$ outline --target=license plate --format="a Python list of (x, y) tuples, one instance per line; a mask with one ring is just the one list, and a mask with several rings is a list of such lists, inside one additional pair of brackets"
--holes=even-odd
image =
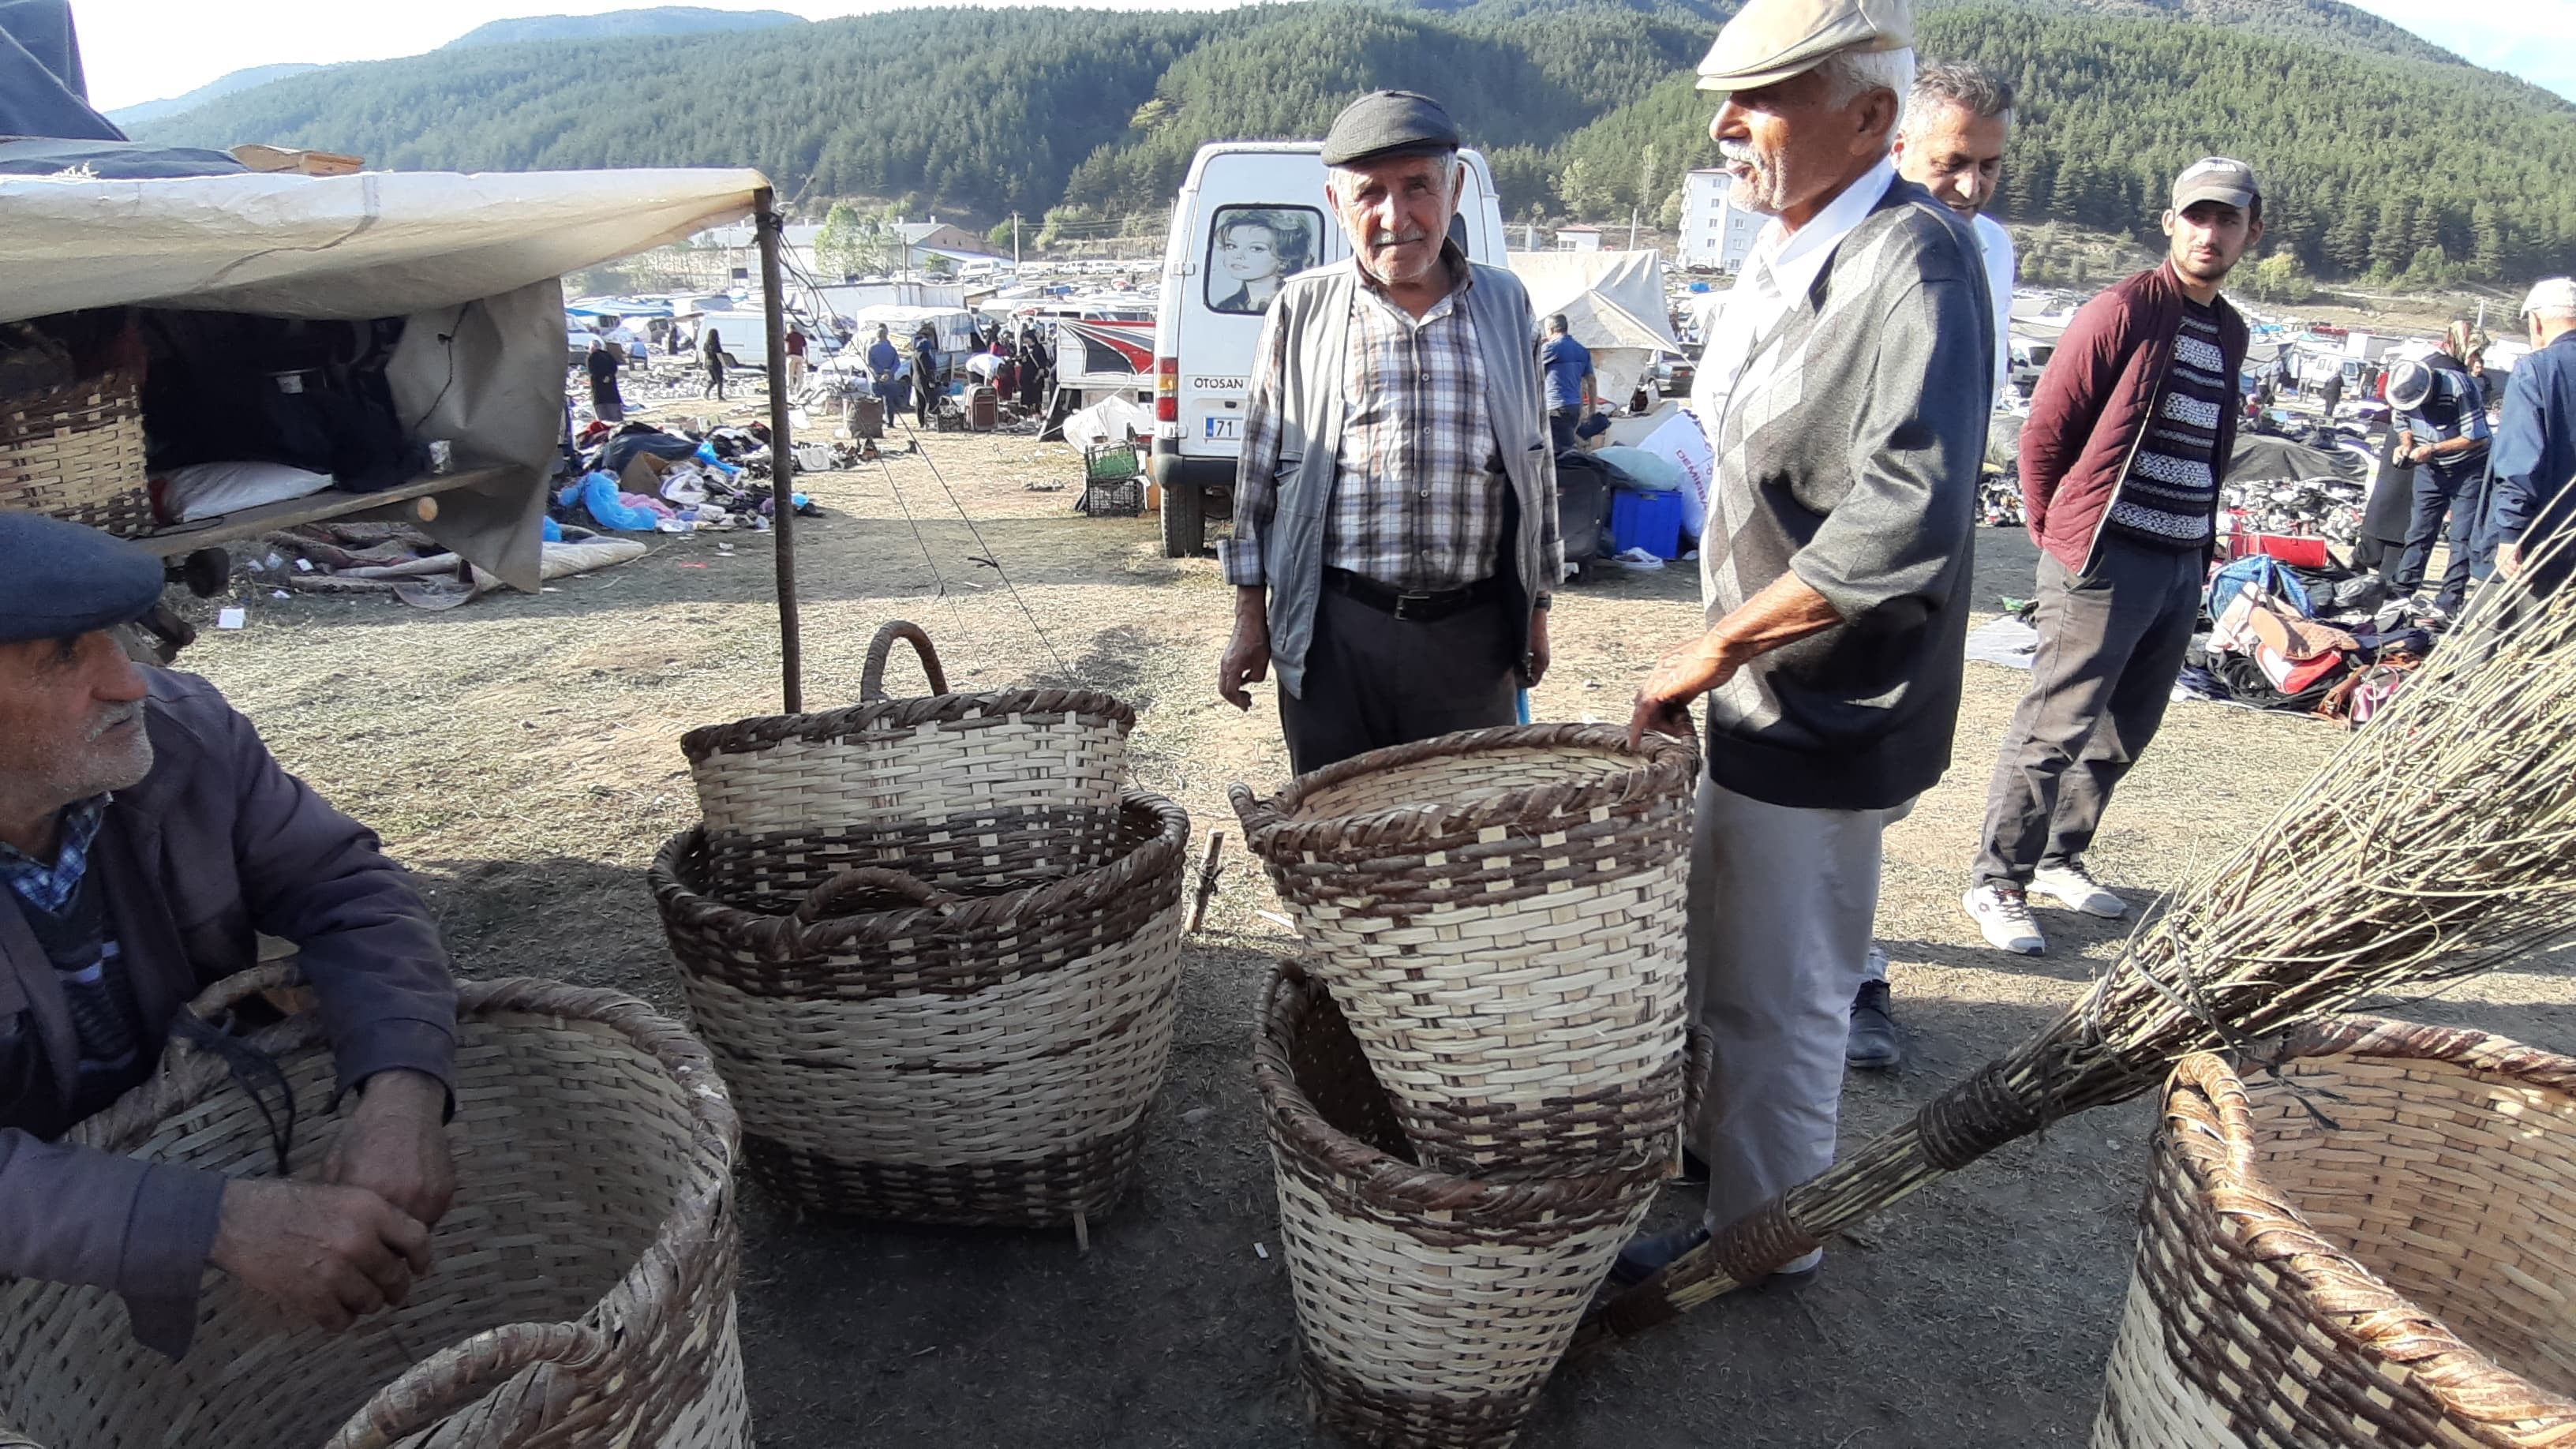
[(1239, 441), (1241, 436), (1240, 428), (1241, 418), (1234, 416), (1210, 416), (1204, 419), (1205, 438), (1210, 441)]

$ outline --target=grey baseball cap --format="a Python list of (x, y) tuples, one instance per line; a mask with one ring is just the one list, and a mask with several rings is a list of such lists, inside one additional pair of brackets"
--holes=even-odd
[(1440, 103), (1422, 94), (1408, 91), (1377, 91), (1363, 95), (1344, 108), (1330, 128), (1323, 145), (1321, 159), (1329, 167), (1385, 157), (1447, 154), (1459, 150), (1463, 142), (1457, 127)]
[(2171, 208), (2179, 213), (2198, 201), (2213, 200), (2241, 209), (2250, 209), (2260, 195), (2255, 173), (2246, 163), (2225, 157), (2205, 157), (2188, 167), (2177, 177), (2172, 191)]

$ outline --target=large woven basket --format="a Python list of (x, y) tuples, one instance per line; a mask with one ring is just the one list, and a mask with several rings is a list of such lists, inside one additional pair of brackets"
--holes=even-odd
[(1332, 989), (1424, 1165), (1484, 1177), (1586, 1173), (1676, 1153), (1682, 1124), (1685, 1015), (1684, 900), (1697, 761), (1693, 745), (1656, 736), (1633, 754), (1613, 727), (1553, 724), (1470, 731), (1365, 754), (1301, 777), (1267, 802), (1234, 785), (1232, 803), (1312, 953), (1307, 963)]
[[(813, 888), (853, 865), (895, 865), (941, 888), (973, 892), (992, 882), (1077, 873), (1102, 863), (1116, 846), (1132, 708), (1109, 695), (1086, 690), (1028, 689), (951, 695), (927, 635), (900, 620), (879, 630), (867, 658), (860, 704), (828, 713), (763, 717), (692, 730), (680, 741), (694, 773), (706, 835), (707, 887), (731, 904), (771, 911), (793, 910)], [(898, 638), (917, 648), (934, 694), (924, 698), (886, 699), (882, 687), (888, 652)]]
[(1417, 1165), (1352, 1033), (1327, 991), (1292, 965), (1283, 967), (1270, 986), (1254, 1063), (1275, 1167), (1283, 1244), (1303, 1346), (1301, 1369), (1328, 1426), (1390, 1449), (1500, 1449), (1512, 1442), (1605, 1274), (1650, 1205), (1664, 1168), (1657, 1162), (1588, 1176), (1499, 1183), (1458, 1178)]
[[(972, 839), (974, 869), (943, 852), (847, 869), (816, 887), (793, 913), (746, 910), (718, 898), (707, 830), (693, 830), (671, 841), (651, 868), (651, 883), (699, 1030), (713, 1048), (744, 1115), (746, 1165), (761, 1181), (795, 1201), (824, 1210), (929, 1222), (1074, 1226), (1080, 1234), (1123, 1195), (1141, 1155), (1146, 1116), (1163, 1079), (1176, 1005), (1188, 815), (1166, 799), (1130, 792), (1106, 841), (1053, 830), (1044, 814), (990, 825)], [(735, 856), (747, 873), (782, 880), (754, 857)], [(1104, 856), (1070, 875), (1056, 861)]]
[(2480, 1033), (2350, 1018), (2296, 1032), (2276, 1069), (2239, 1074), (2211, 1054), (2185, 1058), (2170, 1081), (2133, 1276), (2093, 1439), (2095, 1449), (2453, 1446), (2576, 1446), (2576, 1062)]
[[(192, 1349), (175, 1365), (132, 1341), (120, 1301), (102, 1290), (20, 1281), (0, 1286), (0, 1420), (54, 1449), (307, 1449), (568, 1449), (617, 1444), (660, 1449), (742, 1449), (751, 1439), (733, 1311), (738, 1245), (729, 1188), (736, 1122), (703, 1047), (640, 1002), (613, 992), (507, 979), (461, 986), (455, 1122), (456, 1199), (433, 1235), (434, 1265), (403, 1306), (368, 1318), (342, 1336), (295, 1325), (227, 1276), (209, 1273)], [(179, 1047), (157, 1077), (72, 1133), (89, 1145), (247, 1178), (274, 1171), (267, 1119), (217, 1058)], [(304, 1011), (252, 1038), (279, 1061), (299, 1103), (290, 1161), (295, 1178), (314, 1180), (335, 1137), (333, 1060), (318, 1012)], [(225, 1001), (292, 980), (288, 968), (270, 967), (221, 983), (194, 1009), (210, 1015)]]
[(130, 371), (118, 370), (43, 392), (0, 400), (0, 508), (35, 511), (128, 536), (148, 531), (152, 526), (138, 377)]

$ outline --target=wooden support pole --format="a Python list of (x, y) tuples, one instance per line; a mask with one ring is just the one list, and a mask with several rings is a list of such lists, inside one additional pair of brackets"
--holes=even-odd
[(794, 461), (791, 445), (785, 341), (786, 323), (780, 250), (783, 243), (783, 220), (775, 208), (773, 190), (764, 187), (756, 193), (755, 226), (761, 263), (763, 296), (767, 325), (766, 359), (770, 413), (775, 574), (780, 623), (784, 709), (789, 714), (802, 712), (800, 624), (795, 572), (793, 487)]

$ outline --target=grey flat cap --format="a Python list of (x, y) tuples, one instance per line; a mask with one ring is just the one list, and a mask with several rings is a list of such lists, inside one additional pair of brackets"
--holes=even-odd
[(159, 559), (144, 549), (96, 529), (25, 511), (0, 510), (0, 643), (70, 637), (130, 623), (149, 613), (160, 599), (165, 576)]
[(1720, 33), (1698, 68), (1697, 89), (1726, 92), (1756, 90), (1810, 70), (1835, 54), (1849, 49), (1875, 52), (1908, 49), (1912, 44), (1913, 26), (1909, 0), (1750, 0)]
[(2196, 162), (2182, 172), (2175, 182), (2170, 203), (2173, 210), (2182, 212), (2197, 201), (2212, 200), (2241, 209), (2250, 208), (2260, 194), (2255, 174), (2248, 164), (2230, 158), (2208, 157)]
[(1429, 97), (1409, 91), (1373, 91), (1345, 106), (1330, 128), (1323, 145), (1321, 159), (1328, 166), (1342, 166), (1361, 161), (1398, 156), (1435, 155), (1455, 152), (1463, 145), (1459, 131), (1443, 107)]

